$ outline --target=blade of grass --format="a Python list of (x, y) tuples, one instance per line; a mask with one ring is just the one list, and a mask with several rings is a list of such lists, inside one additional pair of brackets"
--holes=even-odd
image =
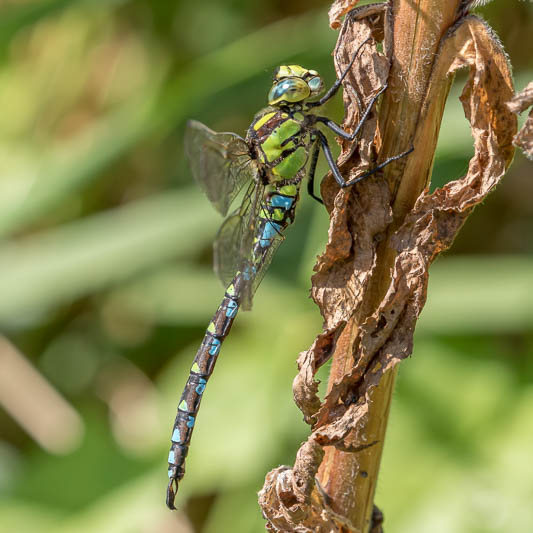
[(4, 246), (0, 256), (0, 292), (3, 296), (0, 302), (0, 323), (15, 323), (53, 306), (73, 299), (126, 279), (159, 263), (194, 252), (211, 239), (219, 219), (210, 209), (206, 208), (204, 199), (195, 191), (186, 190), (159, 196), (107, 212)]

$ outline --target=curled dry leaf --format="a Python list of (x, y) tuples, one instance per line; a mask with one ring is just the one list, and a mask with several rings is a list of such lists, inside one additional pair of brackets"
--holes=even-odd
[[(533, 108), (532, 108), (522, 128), (514, 138), (514, 144), (518, 147), (522, 149), (525, 154), (529, 159), (533, 160)], [(509, 109), (514, 113), (518, 114), (533, 106), (533, 82), (530, 82), (524, 90), (514, 96), (512, 100), (508, 104)]]
[(313, 492), (315, 485), (315, 476), (325, 451), (314, 439), (310, 438), (299, 449), (293, 469), (282, 465), (267, 475), (263, 489), (259, 493), (259, 502), (263, 510), (264, 516), (267, 520), (266, 529), (270, 531), (297, 532), (331, 532), (344, 530), (356, 533), (361, 533), (330, 508), (327, 495), (321, 490)]
[[(299, 372), (294, 382), (295, 400), (314, 430), (305, 446), (333, 445), (342, 450), (353, 451), (375, 444), (364, 440), (364, 429), (368, 412), (370, 391), (377, 386), (385, 373), (411, 354), (415, 325), (426, 299), (429, 266), (438, 254), (450, 246), (463, 223), (472, 211), (500, 181), (513, 157), (512, 139), (516, 131), (516, 118), (505, 105), (514, 95), (509, 66), (501, 45), (483, 21), (474, 16), (466, 16), (443, 37), (433, 67), (417, 131), (424, 131), (422, 124), (431, 114), (428, 110), (435, 94), (459, 68), (468, 67), (470, 74), (461, 96), (466, 117), (470, 123), (475, 151), (465, 177), (451, 182), (431, 194), (426, 190), (420, 195), (414, 207), (394, 232), (387, 232), (392, 219), (393, 196), (387, 182), (379, 178), (366, 180), (347, 190), (339, 190), (331, 178), (324, 181), (322, 189), (325, 202), (331, 216), (328, 245), (314, 268), (312, 295), (324, 318), (324, 331), (298, 360)], [(289, 476), (294, 487), (297, 468), (270, 472), (262, 492), (261, 504), (272, 531), (340, 531), (321, 525), (308, 526), (319, 517), (334, 520), (326, 507), (327, 501), (317, 511), (316, 491), (303, 495), (295, 489), (290, 496), (277, 490), (279, 475)], [(388, 63), (373, 44), (368, 44), (360, 62), (355, 63), (344, 92), (347, 109), (345, 128), (353, 128), (365, 103), (378, 91), (386, 78)], [(371, 35), (375, 35), (384, 18), (359, 18), (353, 14), (346, 18), (335, 53), (338, 71), (346, 64), (354, 50)], [(358, 149), (344, 145), (340, 160), (344, 176), (354, 177), (372, 162), (374, 147), (380, 143), (380, 135), (375, 117), (364, 127)], [(353, 364), (342, 377), (332, 384), (323, 402), (317, 397), (317, 384), (313, 377), (319, 368), (341, 344), (343, 353), (351, 353)], [(372, 283), (379, 251), (385, 244), (396, 251), (387, 288), (381, 302), (374, 309), (367, 309), (366, 304), (375, 288)], [(290, 502), (297, 502), (305, 517), (304, 522), (286, 522)], [(276, 516), (267, 514), (269, 509), (276, 508)], [(308, 489), (310, 483), (299, 480)]]
[[(325, 315), (326, 331), (322, 334), (332, 338), (333, 330), (342, 329), (352, 316), (359, 326), (354, 328), (352, 343), (354, 365), (341, 380), (333, 384), (319, 410), (315, 412), (316, 399), (312, 397), (301, 409), (310, 421), (321, 444), (339, 444), (365, 417), (369, 390), (378, 383), (384, 373), (411, 353), (414, 328), (425, 301), (429, 266), (438, 253), (448, 248), (470, 212), (498, 183), (513, 158), (512, 138), (517, 122), (505, 105), (512, 95), (512, 83), (505, 55), (499, 43), (483, 21), (470, 15), (443, 40), (433, 72), (435, 79), (428, 92), (428, 99), (432, 98), (431, 89), (462, 67), (470, 68), (470, 76), (461, 98), (474, 138), (475, 154), (470, 162), (468, 174), (431, 194), (423, 193), (410, 214), (389, 241), (397, 253), (389, 288), (378, 309), (366, 317), (360, 313), (368, 291), (376, 256), (376, 231), (385, 231), (375, 220), (385, 224), (390, 216), (390, 204), (385, 201), (387, 193), (377, 179), (361, 183), (354, 195), (341, 191), (336, 195), (328, 248), (317, 264), (318, 271), (313, 280), (313, 297)], [(350, 213), (344, 218), (343, 239), (343, 255), (338, 255), (335, 229), (340, 211)], [(374, 206), (374, 211), (358, 208), (369, 195), (382, 201), (382, 207)], [(312, 354), (305, 353), (299, 359), (313, 364), (315, 360)], [(309, 379), (309, 370), (303, 366), (295, 383), (300, 384), (300, 374)], [(336, 206), (347, 194), (352, 198), (347, 205)]]
[(331, 28), (334, 29), (338, 29), (341, 25), (341, 20), (344, 15), (352, 10), (358, 4), (360, 0), (335, 0), (329, 10), (328, 14)]
[[(361, 295), (369, 282), (375, 261), (375, 244), (384, 234), (392, 219), (391, 195), (387, 184), (376, 180), (367, 180), (360, 183), (357, 190), (362, 191), (360, 195), (352, 194), (351, 190), (339, 190), (332, 178), (323, 181), (322, 195), (331, 217), (327, 248), (315, 267), (317, 273), (313, 278), (313, 297), (318, 304), (325, 322), (325, 332), (318, 337), (310, 350), (301, 354), (298, 363), (300, 369), (293, 386), (294, 396), (307, 421), (311, 422), (320, 406), (320, 401), (316, 393), (318, 385), (313, 377), (317, 370), (330, 356), (336, 340), (342, 331), (342, 325), (346, 324), (362, 302)], [(374, 38), (384, 38), (383, 24), (386, 5), (380, 4), (378, 9), (373, 5), (356, 9), (346, 20), (340, 33), (335, 53), (335, 62), (338, 75), (343, 71), (355, 52), (364, 43), (353, 69), (346, 78), (344, 97), (348, 127), (354, 127), (370, 100), (386, 84), (389, 68), (389, 62), (385, 55), (378, 52)], [(351, 178), (358, 175), (370, 166), (375, 156), (374, 140), (377, 132), (376, 113), (372, 111), (361, 132), (360, 142), (356, 146), (345, 143), (339, 161), (340, 169)], [(344, 269), (337, 266), (344, 261)]]
[[(513, 93), (512, 82), (506, 58), (501, 46), (484, 22), (470, 15), (442, 41), (427, 97), (431, 101), (433, 88), (462, 67), (469, 67), (470, 75), (461, 99), (474, 139), (475, 154), (470, 162), (468, 174), (461, 179), (449, 183), (432, 194), (424, 192), (402, 225), (391, 237), (390, 244), (397, 252), (389, 287), (383, 300), (376, 311), (366, 317), (360, 316), (353, 340), (354, 365), (341, 380), (334, 384), (314, 417), (314, 428), (318, 433), (322, 444), (335, 444), (342, 440), (364, 420), (369, 389), (377, 385), (383, 374), (411, 353), (413, 335), (416, 322), (425, 302), (429, 266), (438, 253), (448, 248), (471, 211), (497, 184), (513, 158), (512, 136), (516, 130), (516, 120), (505, 105)], [(314, 279), (320, 279), (320, 285), (314, 288), (313, 295), (325, 314), (335, 301), (339, 275), (346, 278), (346, 266), (351, 258), (343, 257), (340, 263), (335, 257), (328, 257), (328, 264), (333, 266), (325, 271), (319, 271)], [(357, 254), (357, 241), (366, 238), (366, 247), (376, 253), (376, 246), (363, 231), (354, 235), (353, 251)], [(367, 228), (373, 226), (376, 214), (358, 212), (359, 224)], [(365, 299), (367, 286), (363, 286), (352, 308), (357, 313)], [(370, 278), (372, 265), (369, 261), (370, 269), (366, 272), (358, 272), (359, 277)], [(344, 407), (345, 411), (339, 419), (339, 405)], [(330, 328), (343, 327), (330, 321)], [(318, 265), (326, 264), (322, 256)], [(358, 191), (361, 196), (365, 193), (360, 187)], [(326, 248), (325, 256), (332, 252)], [(330, 416), (333, 408), (336, 416)]]

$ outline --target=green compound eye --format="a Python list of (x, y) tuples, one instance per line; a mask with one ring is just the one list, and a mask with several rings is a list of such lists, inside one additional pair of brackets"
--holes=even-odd
[(299, 102), (308, 97), (310, 93), (310, 89), (307, 83), (302, 79), (293, 77), (282, 80), (273, 86), (268, 96), (268, 101), (270, 105), (272, 105), (282, 101), (289, 102)]
[(308, 81), (308, 84), (310, 88), (312, 91), (316, 91), (320, 89), (322, 85), (322, 81), (320, 77), (315, 77)]

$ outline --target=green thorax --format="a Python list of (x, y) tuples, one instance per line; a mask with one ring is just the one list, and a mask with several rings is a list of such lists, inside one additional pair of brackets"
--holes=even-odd
[(271, 176), (276, 180), (284, 180), (294, 178), (297, 174), (306, 164), (311, 143), (309, 134), (304, 125), (304, 117), (302, 113), (297, 112), (290, 115), (284, 111), (273, 107), (264, 109), (256, 115), (248, 131), (248, 141), (252, 143), (259, 161), (267, 166), (271, 171)]

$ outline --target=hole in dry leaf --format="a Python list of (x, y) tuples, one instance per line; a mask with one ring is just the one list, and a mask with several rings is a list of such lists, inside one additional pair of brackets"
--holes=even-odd
[(378, 331), (384, 329), (387, 324), (387, 320), (384, 315), (381, 315), (377, 324), (377, 329), (376, 334), (380, 332)]
[(469, 162), (474, 153), (473, 140), (469, 124), (465, 117), (463, 108), (459, 98), (468, 77), (466, 71), (458, 73), (447, 100), (442, 121), (436, 152), (430, 187), (431, 192), (451, 181), (459, 179), (467, 173)]

